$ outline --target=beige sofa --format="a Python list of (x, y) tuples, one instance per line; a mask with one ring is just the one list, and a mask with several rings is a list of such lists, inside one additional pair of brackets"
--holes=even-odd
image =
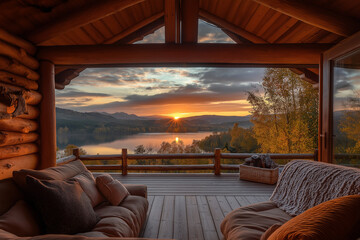
[(232, 240), (259, 240), (266, 230), (276, 224), (281, 225), (309, 209), (322, 203), (343, 196), (360, 194), (360, 170), (358, 169), (345, 167), (337, 165), (304, 160), (295, 160), (286, 165), (280, 177), (276, 187), (269, 201), (239, 208), (233, 211), (226, 216), (221, 225), (221, 230), (225, 239)]
[[(79, 160), (60, 166), (39, 171), (31, 170), (22, 170), (14, 173), (14, 178), (0, 181), (0, 239), (13, 239), (20, 236), (25, 237), (34, 237), (23, 235), (30, 232), (40, 234), (33, 239), (85, 239), (88, 237), (94, 237), (101, 239), (111, 237), (138, 237), (139, 234), (146, 217), (148, 207), (147, 194), (147, 189), (145, 185), (125, 185), (130, 194), (117, 206), (111, 206), (97, 190), (93, 176)], [(31, 204), (25, 204), (25, 195), (21, 187), (27, 174), (33, 176), (39, 179), (56, 180), (67, 180), (71, 179), (77, 181), (86, 194), (88, 195), (94, 210), (99, 220), (91, 231), (75, 234), (78, 236), (52, 235), (42, 235), (43, 233), (39, 219), (38, 213), (31, 207)], [(36, 219), (33, 221), (26, 221), (30, 218)]]

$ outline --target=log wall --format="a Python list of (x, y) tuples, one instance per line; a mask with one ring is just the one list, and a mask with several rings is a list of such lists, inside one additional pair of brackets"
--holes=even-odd
[[(30, 43), (16, 36), (6, 33), (6, 37), (0, 39), (0, 180), (12, 177), (12, 171), (25, 168), (36, 169), (40, 165), (39, 150), (39, 108), (42, 97), (39, 91), (39, 62), (34, 56), (37, 48)], [(0, 29), (0, 33), (5, 31)]]

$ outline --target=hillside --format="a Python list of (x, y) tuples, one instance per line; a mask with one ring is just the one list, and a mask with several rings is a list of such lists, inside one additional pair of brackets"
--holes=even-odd
[(175, 121), (171, 118), (166, 118), (162, 117), (157, 119), (154, 117), (143, 117), (132, 114), (123, 113), (123, 112), (113, 114), (96, 112), (88, 112), (84, 113), (66, 109), (56, 108), (57, 128), (59, 134), (86, 134), (92, 133), (97, 134), (125, 134), (147, 132), (185, 132), (208, 131), (224, 131), (232, 127), (235, 122), (239, 123), (239, 126), (247, 128), (252, 125), (249, 120), (249, 116), (244, 117), (207, 115), (179, 119)]

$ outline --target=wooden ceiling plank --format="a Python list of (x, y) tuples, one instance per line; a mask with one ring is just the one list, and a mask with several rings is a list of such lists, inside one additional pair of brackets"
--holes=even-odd
[(177, 26), (176, 19), (178, 18), (177, 14), (178, 12), (176, 2), (175, 0), (164, 0), (164, 6), (165, 18), (164, 16), (165, 22), (165, 42), (168, 43), (175, 43), (176, 39), (177, 39), (176, 35), (177, 31)]
[(198, 38), (198, 28), (199, 0), (182, 0), (181, 5), (181, 18), (182, 22), (181, 29), (181, 42), (184, 43), (196, 43)]
[(321, 53), (330, 48), (332, 44), (180, 44), (130, 44), (128, 45), (101, 45), (79, 46), (40, 47), (37, 55), (39, 59), (48, 60), (57, 65), (72, 66), (117, 66), (123, 64), (189, 64), (238, 64), (259, 65), (263, 66), (275, 64), (276, 65), (290, 65), (317, 66), (320, 61), (320, 57)]
[(328, 31), (345, 37), (349, 36), (356, 32), (360, 29), (360, 24), (358, 20), (345, 15), (341, 15), (318, 6), (299, 1), (270, 0), (252, 0), (287, 15), (297, 19), (311, 25)]
[(242, 28), (232, 24), (210, 13), (200, 9), (199, 13), (200, 17), (206, 21), (213, 23), (219, 27), (222, 28), (226, 29), (250, 41), (254, 43), (267, 43), (265, 40), (249, 32)]
[(90, 23), (124, 9), (130, 7), (145, 0), (123, 0), (119, 1), (109, 0), (103, 0), (101, 1), (96, 1), (83, 8), (81, 11), (76, 11), (72, 13), (59, 18), (52, 22), (39, 29), (34, 31), (27, 35), (27, 39), (34, 43), (38, 44), (62, 34), (72, 29), (80, 27), (86, 24)]

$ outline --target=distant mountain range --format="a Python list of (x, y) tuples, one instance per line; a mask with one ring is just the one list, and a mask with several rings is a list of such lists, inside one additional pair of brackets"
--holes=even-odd
[(57, 128), (59, 133), (115, 133), (113, 134), (124, 133), (153, 132), (185, 132), (208, 131), (225, 131), (230, 128), (236, 123), (241, 127), (247, 128), (251, 127), (250, 116), (245, 116), (241, 117), (237, 116), (229, 116), (207, 115), (184, 118), (175, 121), (171, 118), (162, 116), (138, 116), (134, 114), (129, 114), (122, 112), (113, 113), (113, 114), (102, 112), (79, 112), (71, 110), (56, 108)]

